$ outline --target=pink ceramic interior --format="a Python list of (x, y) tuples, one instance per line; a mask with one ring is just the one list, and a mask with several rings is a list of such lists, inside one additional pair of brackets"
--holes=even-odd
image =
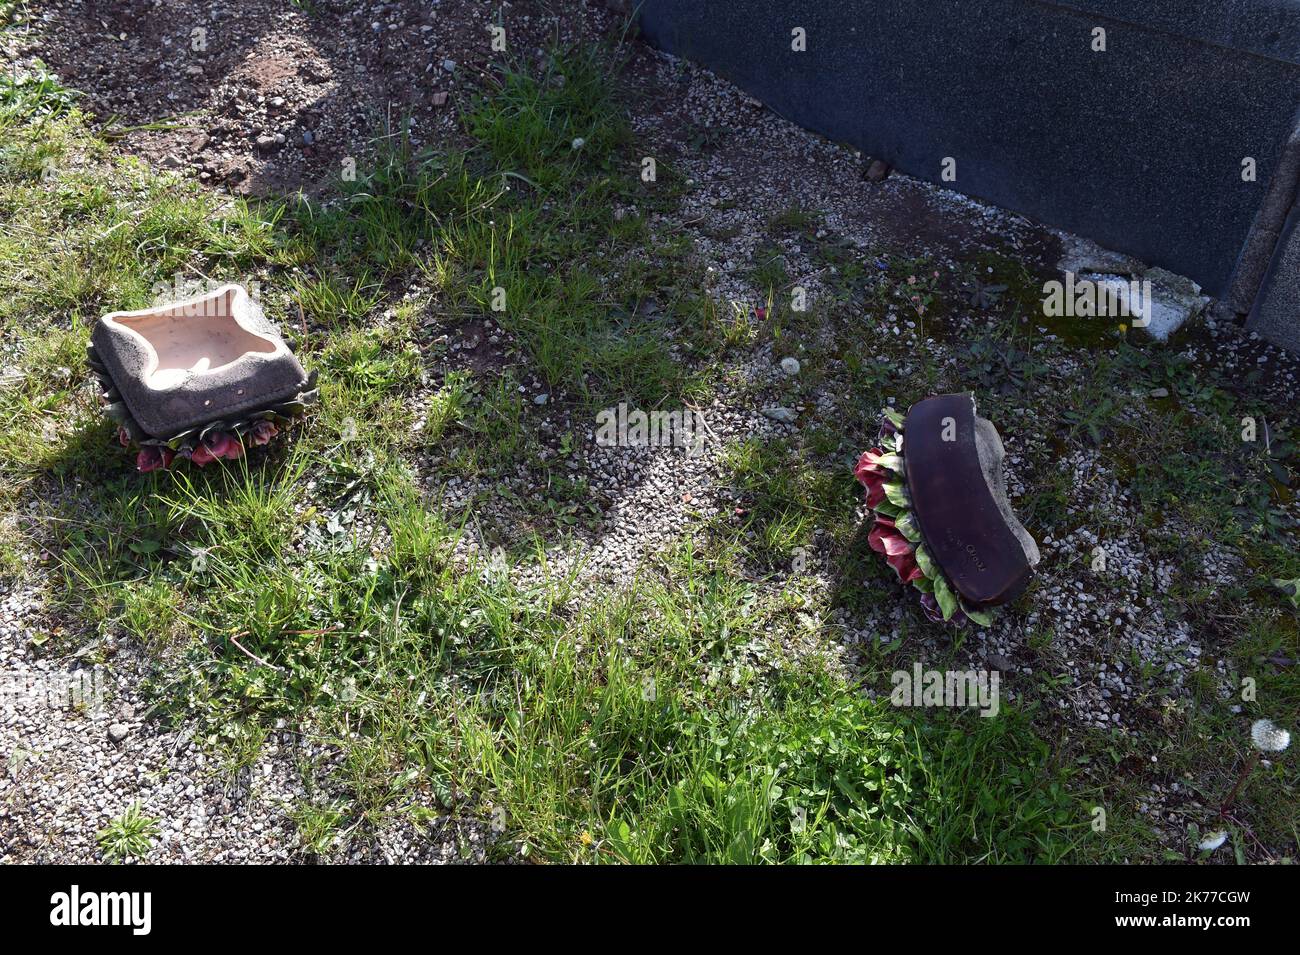
[(184, 380), (191, 374), (208, 372), (227, 365), (248, 353), (270, 354), (278, 350), (276, 343), (243, 328), (233, 315), (237, 290), (230, 289), (221, 294), (193, 302), (139, 314), (116, 316), (112, 319), (142, 337), (148, 344), (155, 356), (145, 377), (145, 383), (152, 388), (165, 388)]

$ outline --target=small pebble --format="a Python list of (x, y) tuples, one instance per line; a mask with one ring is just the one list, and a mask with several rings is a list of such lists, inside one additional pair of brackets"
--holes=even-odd
[(762, 409), (762, 413), (765, 417), (783, 424), (794, 424), (797, 419), (797, 414), (793, 409), (785, 407), (771, 407)]

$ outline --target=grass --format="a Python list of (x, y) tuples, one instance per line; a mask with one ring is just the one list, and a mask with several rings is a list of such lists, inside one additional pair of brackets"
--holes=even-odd
[[(623, 236), (635, 231), (614, 218), (613, 204), (635, 194), (634, 159), (623, 151), (628, 135), (600, 62), (591, 52), (552, 57), (540, 77), (509, 70), (496, 79), (497, 89), (477, 99), (466, 114), (466, 129), (481, 144), (471, 155), (414, 155), (399, 135), (381, 152), (341, 199), (325, 204), (301, 203), (295, 213), (294, 246), (311, 249), (312, 260), (325, 262), (295, 281), (296, 298), (309, 319), (333, 326), (358, 320), (383, 302), (385, 281), (404, 270), (417, 270), (436, 289), (438, 307), (468, 315), (489, 314), (519, 339), (548, 385), (591, 400), (623, 396), (646, 402), (683, 387), (684, 371), (668, 356), (669, 326), (634, 314), (630, 307), (647, 294), (680, 295), (667, 275), (647, 289), (645, 273), (634, 287), (609, 279), (610, 266), (631, 248)], [(627, 316), (611, 324), (610, 312)]]
[[(591, 862), (1016, 862), (1157, 857), (1160, 849), (1129, 807), (1152, 781), (1151, 756), (1210, 790), (1229, 778), (1244, 741), (1219, 700), (1185, 713), (1178, 738), (1069, 735), (1051, 717), (1052, 687), (986, 720), (973, 713), (900, 710), (868, 692), (906, 659), (909, 622), (851, 678), (835, 656), (844, 634), (834, 614), (861, 611), (887, 577), (861, 540), (850, 466), (884, 400), (974, 379), (994, 420), (1027, 403), (1061, 442), (1031, 451), (1026, 509), (1037, 531), (1062, 534), (1077, 518), (1052, 456), (1100, 443), (1130, 466), (1129, 484), (1153, 543), (1181, 549), (1188, 531), (1244, 558), (1258, 582), (1300, 573), (1273, 500), (1255, 484), (1267, 462), (1227, 441), (1241, 412), (1264, 413), (1209, 374), (1132, 345), (1091, 359), (1087, 380), (1051, 382), (1014, 322), (960, 348), (953, 369), (863, 332), (858, 307), (908, 306), (911, 274), (932, 275), (931, 263), (895, 256), (867, 269), (829, 240), (818, 248), (843, 282), (833, 305), (800, 315), (775, 307), (765, 323), (702, 297), (685, 237), (657, 232), (650, 213), (673, 208), (678, 188), (666, 163), (650, 192), (603, 53), (556, 50), (539, 69), (513, 68), (493, 77), (464, 115), (465, 150), (422, 154), (388, 134), (336, 196), (230, 202), (111, 154), (51, 77), (0, 87), (0, 209), (11, 226), (0, 239), (0, 320), (6, 381), (0, 389), (0, 497), (6, 574), (44, 553), (50, 611), (79, 622), (41, 647), (43, 653), (97, 652), (96, 633), (135, 638), (154, 656), (153, 717), (190, 726), (227, 773), (251, 765), (277, 725), (305, 733), (337, 757), (301, 766), (309, 794), (293, 812), (305, 853), (326, 855), (398, 817), (424, 823), (431, 813), (502, 828), (496, 856)], [(131, 473), (84, 382), (81, 352), (97, 314), (143, 305), (177, 278), (253, 281), (322, 381), (322, 406), (293, 438), (223, 469)], [(745, 440), (726, 450), (719, 478), (738, 502), (731, 518), (693, 528), (623, 585), (596, 592), (548, 565), (545, 549), (600, 515), (584, 478), (564, 465), (576, 437), (542, 434), (534, 381), (564, 407), (661, 406), (705, 395), (756, 342), (798, 352), (806, 370), (792, 387), (837, 386), (847, 399), (791, 441)], [(1300, 697), (1292, 671), (1258, 666), (1272, 653), (1300, 656), (1294, 621), (1262, 590), (1169, 596), (1197, 624), (1227, 632), (1232, 666), (1254, 673), (1268, 713), (1294, 712)], [(446, 506), (443, 486), (489, 474), (526, 516), (500, 534), (501, 550), (477, 555), (467, 546), (480, 508)], [(1243, 794), (1259, 839), (1284, 842), (1296, 783), (1280, 762)], [(446, 335), (490, 319), (506, 338), (492, 368), (446, 370)], [(153, 824), (135, 807), (100, 835), (106, 859), (143, 856)], [(1114, 399), (1136, 381), (1165, 384), (1197, 404), (1131, 415)], [(825, 534), (836, 586), (822, 594), (794, 563)], [(753, 264), (756, 287), (781, 299), (786, 266), (765, 248)], [(977, 264), (1018, 303), (1027, 279), (1001, 258)], [(819, 214), (794, 207), (769, 224), (813, 241)], [(1111, 839), (1091, 839), (1091, 808), (1101, 800), (1115, 809)], [(942, 329), (947, 313), (936, 306), (923, 320)], [(939, 302), (946, 291), (927, 277), (924, 293)]]
[(104, 861), (111, 864), (144, 859), (152, 847), (152, 841), (159, 832), (157, 820), (144, 814), (138, 801), (131, 805), (122, 815), (114, 819), (96, 835)]

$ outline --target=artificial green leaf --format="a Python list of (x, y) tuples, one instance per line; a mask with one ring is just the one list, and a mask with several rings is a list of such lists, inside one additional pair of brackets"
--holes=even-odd
[(896, 528), (908, 542), (916, 543), (922, 540), (922, 536), (911, 512), (905, 512), (896, 519)]
[(886, 482), (883, 486), (888, 501), (898, 507), (906, 508), (910, 506), (910, 502), (908, 496), (905, 483), (899, 482)]
[(888, 453), (880, 456), (877, 460), (878, 464), (898, 474), (902, 474), (903, 470), (903, 459), (898, 454), (892, 453)]
[(217, 420), (202, 426), (200, 437), (201, 439), (214, 432), (221, 431), (228, 431), (229, 427), (228, 423), (222, 420)]
[(993, 620), (992, 611), (986, 608), (982, 609), (975, 609), (971, 607), (963, 601), (962, 608), (966, 615), (973, 621), (979, 625), (984, 627), (988, 627), (992, 625)]
[(934, 590), (934, 595), (945, 621), (950, 621), (958, 607), (958, 599), (949, 587), (944, 577), (940, 575), (933, 578)]
[(924, 545), (919, 545), (915, 551), (915, 559), (918, 565), (927, 578), (933, 579), (940, 576), (937, 567), (928, 551)]
[(884, 408), (882, 413), (895, 427), (901, 431), (904, 426), (904, 416), (899, 412), (892, 408)]
[(892, 504), (887, 501), (883, 501), (874, 507), (874, 511), (883, 516), (896, 520), (899, 515), (906, 513), (906, 509)]

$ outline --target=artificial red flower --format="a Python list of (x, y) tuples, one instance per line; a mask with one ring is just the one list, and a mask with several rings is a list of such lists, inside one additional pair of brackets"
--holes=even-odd
[(246, 434), (250, 444), (257, 446), (265, 445), (278, 434), (278, 427), (271, 420), (258, 420)]
[(879, 448), (871, 448), (862, 454), (855, 468), (855, 475), (860, 482), (867, 484), (866, 475), (875, 475), (884, 476), (887, 472), (878, 462), (884, 452)]
[(230, 436), (223, 432), (212, 432), (203, 439), (203, 443), (214, 457), (219, 458), (223, 457), (228, 449), (230, 440)]
[(867, 490), (865, 503), (873, 509), (885, 501), (887, 496), (884, 488), (885, 478), (880, 475), (873, 475), (867, 474), (863, 480)]
[(905, 584), (924, 576), (915, 559), (913, 546), (895, 528), (894, 522), (890, 519), (877, 516), (873, 527), (868, 536), (868, 544), (875, 551), (885, 556), (887, 561)]
[(882, 460), (889, 454), (880, 448), (872, 448), (865, 452), (863, 458), (867, 464), (881, 473), (887, 473), (889, 470)]
[(906, 552), (894, 555), (887, 555), (886, 559), (889, 564), (897, 573), (902, 583), (907, 584), (925, 575), (915, 561), (914, 552), (909, 548)]
[(170, 468), (176, 453), (170, 449), (146, 444), (137, 454), (137, 469), (144, 474), (161, 468), (165, 469)]
[(912, 547), (900, 533), (891, 526), (886, 527), (877, 522), (868, 535), (868, 542), (872, 549), (888, 557), (898, 555), (912, 553)]
[(205, 466), (212, 461), (220, 459), (235, 460), (243, 455), (243, 447), (238, 438), (225, 431), (214, 431), (205, 436), (195, 447), (191, 455), (191, 460), (200, 467)]

